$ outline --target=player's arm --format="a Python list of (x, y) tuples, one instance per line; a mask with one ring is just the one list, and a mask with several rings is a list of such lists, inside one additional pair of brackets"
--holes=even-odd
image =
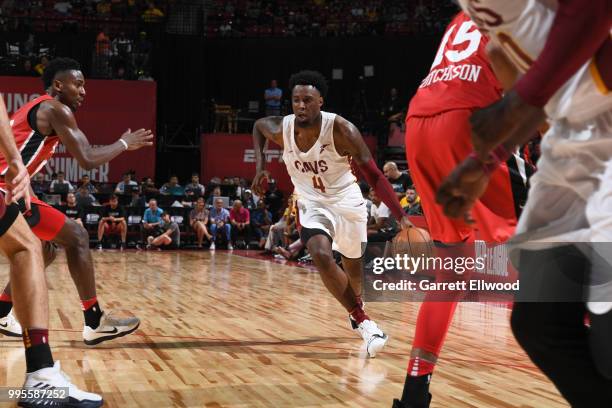
[(592, 58), (605, 41), (610, 41), (610, 27), (612, 23), (612, 3), (608, 0), (559, 0), (558, 8), (543, 50), (528, 71), (516, 84), (516, 90), (520, 97), (527, 103), (534, 106), (544, 106), (556, 91), (583, 65)]
[(334, 124), (334, 143), (339, 154), (345, 156), (351, 156), (359, 168), (362, 174), (368, 183), (387, 206), (395, 217), (401, 224), (403, 228), (413, 226), (403, 212), (393, 188), (387, 179), (376, 165), (367, 146), (364, 141), (362, 136), (358, 129), (351, 123), (343, 118), (336, 116)]
[[(542, 51), (526, 73), (520, 78), (509, 92), (500, 100), (489, 106), (474, 113), (471, 118), (474, 146), (481, 160), (486, 160), (490, 151), (498, 144), (517, 137), (518, 134), (533, 134), (545, 118), (543, 107), (560, 87), (582, 66), (595, 55), (599, 73), (609, 71), (612, 49), (609, 36), (612, 19), (612, 3), (608, 0), (560, 0), (554, 20)], [(605, 82), (603, 74), (601, 78)]]
[(252, 191), (260, 196), (264, 194), (261, 184), (264, 179), (271, 175), (265, 170), (265, 156), (264, 151), (268, 141), (271, 141), (280, 146), (283, 147), (282, 125), (283, 117), (279, 116), (269, 116), (256, 121), (253, 128), (253, 139), (256, 162), (256, 174), (251, 187)]
[(486, 53), (496, 77), (503, 86), (504, 90), (508, 90), (513, 87), (519, 76), (519, 72), (516, 67), (508, 57), (502, 48), (497, 44), (489, 40), (486, 47)]
[(49, 101), (47, 109), (42, 109), (39, 111), (50, 124), (53, 129), (67, 149), (77, 160), (80, 166), (87, 170), (89, 170), (108, 162), (126, 150), (135, 150), (145, 146), (151, 146), (153, 137), (151, 131), (142, 129), (132, 132), (128, 129), (115, 143), (109, 145), (97, 147), (92, 147), (84, 133), (79, 129), (72, 111), (66, 106), (56, 101)]
[(8, 191), (5, 200), (7, 204), (20, 199), (24, 197), (28, 210), (30, 207), (30, 194), (31, 188), (29, 175), (24, 165), (20, 154), (16, 146), (15, 140), (12, 133), (8, 116), (3, 100), (0, 96), (0, 152), (4, 156), (8, 166), (5, 178)]

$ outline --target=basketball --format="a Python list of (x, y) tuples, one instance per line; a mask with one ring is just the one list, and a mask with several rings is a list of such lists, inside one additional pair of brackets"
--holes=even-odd
[[(394, 257), (398, 255), (402, 256), (407, 255), (412, 258), (421, 257), (426, 258), (434, 255), (434, 247), (433, 242), (428, 231), (424, 229), (416, 227), (403, 229), (396, 235), (392, 241), (391, 253), (390, 255)], [(423, 268), (420, 268), (414, 272), (416, 273), (420, 272)]]

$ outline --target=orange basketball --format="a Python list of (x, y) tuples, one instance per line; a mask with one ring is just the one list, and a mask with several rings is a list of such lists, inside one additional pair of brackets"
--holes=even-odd
[[(434, 247), (433, 242), (427, 230), (416, 227), (403, 229), (396, 235), (392, 241), (392, 256), (401, 255), (399, 256), (407, 255), (412, 258), (416, 258), (421, 257), (426, 258), (434, 256)], [(423, 269), (420, 268), (414, 272), (418, 272)]]

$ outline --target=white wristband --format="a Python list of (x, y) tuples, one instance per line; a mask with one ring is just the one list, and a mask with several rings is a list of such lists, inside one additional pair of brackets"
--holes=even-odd
[(119, 140), (119, 142), (121, 142), (123, 144), (126, 150), (128, 149), (128, 145), (126, 141), (121, 138), (117, 140)]

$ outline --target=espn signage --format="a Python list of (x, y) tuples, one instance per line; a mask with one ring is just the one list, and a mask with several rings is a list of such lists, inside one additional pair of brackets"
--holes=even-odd
[[(141, 128), (150, 129), (155, 133), (156, 121), (156, 83), (149, 81), (133, 81), (87, 80), (85, 86), (87, 94), (83, 105), (75, 115), (80, 129), (85, 133), (91, 145), (105, 145), (113, 143), (129, 128), (133, 130)], [(137, 177), (154, 176), (155, 166), (155, 147), (144, 148), (136, 151), (123, 153), (109, 163), (105, 163), (89, 171), (83, 169), (61, 143), (55, 154), (41, 171), (48, 177), (53, 173), (64, 171), (68, 180), (77, 181), (84, 174), (89, 174), (92, 180), (99, 182), (115, 182), (121, 180), (121, 175), (130, 169), (136, 171)], [(22, 106), (43, 93), (41, 78), (17, 77), (8, 77), (0, 76), (0, 95), (4, 100), (10, 116)]]
[[(203, 134), (201, 138), (201, 179), (207, 182), (213, 177), (240, 177), (251, 181), (255, 174), (255, 168), (256, 158), (251, 134), (236, 134), (214, 133), (212, 134)], [(286, 167), (282, 159), (283, 149), (273, 143), (269, 143), (268, 149), (264, 151), (266, 159), (266, 168), (277, 182), (278, 188), (285, 192), (290, 193), (293, 189)], [(375, 158), (376, 139), (370, 136), (366, 136), (365, 140)]]

